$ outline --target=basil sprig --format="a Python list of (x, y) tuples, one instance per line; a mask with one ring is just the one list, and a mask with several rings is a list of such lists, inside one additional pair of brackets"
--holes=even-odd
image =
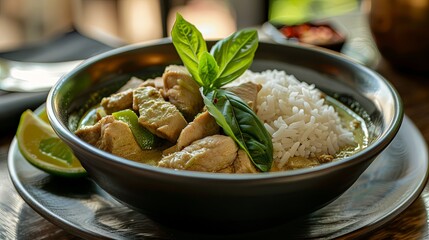
[(262, 171), (269, 171), (271, 167), (273, 147), (271, 137), (262, 123), (250, 107), (232, 92), (221, 89), (216, 89), (206, 94), (203, 98), (207, 108), (211, 115), (215, 118), (217, 122), (223, 129), (226, 134), (234, 139), (237, 143), (250, 157), (255, 166)]
[(173, 43), (182, 61), (197, 83), (202, 87), (201, 90), (205, 104), (209, 112), (215, 119), (218, 124), (224, 131), (229, 136), (245, 151), (251, 160), (258, 169), (265, 172), (270, 170), (273, 158), (273, 147), (271, 137), (260, 120), (249, 106), (240, 98), (231, 92), (220, 88), (224, 85), (234, 80), (244, 73), (251, 65), (256, 50), (258, 46), (258, 36), (256, 30), (247, 29), (241, 30), (224, 39), (217, 42), (213, 47), (209, 53), (205, 42), (202, 35), (196, 27), (187, 21), (179, 14), (177, 14), (175, 23), (171, 32)]
[(211, 50), (211, 52), (219, 66), (219, 73), (217, 77), (212, 80), (212, 87), (218, 88), (236, 79), (244, 73), (250, 66), (253, 60), (254, 54), (258, 46), (258, 36), (256, 30), (246, 30), (246, 29), (235, 33), (230, 36), (229, 37), (219, 41), (215, 44)]

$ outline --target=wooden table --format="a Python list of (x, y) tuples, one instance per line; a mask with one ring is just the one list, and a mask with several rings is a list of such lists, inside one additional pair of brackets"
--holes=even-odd
[[(405, 110), (405, 114), (411, 119), (420, 131), (427, 143), (429, 143), (429, 76), (418, 76), (410, 74), (398, 72), (390, 66), (385, 61), (381, 61), (376, 70), (394, 85), (402, 98)], [(428, 226), (429, 228), (429, 218), (428, 214), (429, 208), (429, 186), (427, 185), (419, 198), (407, 209), (393, 220), (386, 224), (380, 229), (374, 232), (371, 239), (429, 239)]]
[[(43, 218), (24, 202), (14, 188), (9, 178), (7, 170), (7, 156), (9, 147), (16, 129), (3, 130), (0, 139), (0, 239), (78, 239), (78, 238), (64, 231)], [(385, 61), (381, 60), (375, 69), (395, 86), (399, 92), (403, 100), (406, 115), (411, 119), (421, 132), (426, 142), (429, 143), (429, 76), (418, 76), (399, 72), (388, 65)], [(428, 228), (429, 230), (429, 188), (427, 185), (419, 198), (409, 207), (395, 218), (369, 234), (369, 239), (429, 239)]]

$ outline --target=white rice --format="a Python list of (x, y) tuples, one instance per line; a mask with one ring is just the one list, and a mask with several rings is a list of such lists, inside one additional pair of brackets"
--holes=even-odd
[(280, 168), (284, 166), (290, 158), (296, 156), (308, 158), (326, 154), (335, 155), (342, 146), (354, 144), (354, 140), (353, 133), (341, 125), (341, 121), (338, 115), (332, 106), (326, 104), (321, 92), (312, 85), (298, 81), (293, 75), (287, 75), (284, 71), (270, 70), (259, 73), (254, 73), (250, 71), (246, 71), (235, 83), (245, 82), (250, 81), (262, 84), (262, 88), (258, 94), (257, 105), (257, 114), (264, 123), (265, 127), (272, 136), (274, 152), (274, 163)]

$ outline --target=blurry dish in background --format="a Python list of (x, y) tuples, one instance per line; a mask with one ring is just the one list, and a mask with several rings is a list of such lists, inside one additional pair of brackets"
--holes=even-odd
[[(276, 43), (289, 44), (294, 42), (285, 39), (275, 26), (286, 25), (290, 26), (300, 24), (307, 22), (315, 23), (327, 23), (346, 36), (345, 42), (341, 49), (342, 53), (361, 64), (373, 68), (377, 65), (380, 59), (380, 55), (370, 33), (367, 16), (366, 1), (350, 0), (304, 0), (296, 1), (270, 0), (267, 22), (262, 27), (261, 32)], [(353, 28), (353, 32), (348, 30)]]
[[(358, 10), (342, 15), (332, 17), (323, 20), (324, 23), (328, 23), (347, 37), (346, 38), (340, 52), (357, 62), (371, 68), (376, 67), (381, 58), (380, 54), (375, 44), (370, 31), (367, 20), (366, 9)], [(289, 40), (281, 33), (277, 27), (270, 22), (265, 22), (261, 28), (261, 36), (280, 44), (297, 44), (297, 41)], [(353, 31), (348, 31), (348, 29), (353, 29)]]
[[(292, 41), (309, 44), (326, 48), (340, 52), (346, 40), (345, 34), (334, 28), (331, 24), (327, 23), (314, 23), (309, 22), (300, 24), (292, 25), (279, 25), (271, 24), (282, 36), (278, 36), (284, 38), (285, 40)], [(264, 26), (265, 29), (271, 27), (267, 25), (272, 23), (267, 22)], [(270, 31), (275, 31), (272, 27)]]
[(342, 49), (346, 40), (346, 31), (330, 20), (332, 18), (358, 9), (358, 1), (354, 0), (311, 0), (291, 1), (271, 0), (269, 8), (268, 21), (264, 23), (262, 28), (264, 33), (278, 43), (288, 43), (292, 42), (308, 44), (325, 48), (340, 52)]
[(268, 15), (268, 21), (275, 23), (289, 25), (294, 25), (332, 17), (344, 14), (356, 10), (359, 6), (360, 1), (356, 0), (298, 0), (300, 1), (292, 0), (270, 0)]

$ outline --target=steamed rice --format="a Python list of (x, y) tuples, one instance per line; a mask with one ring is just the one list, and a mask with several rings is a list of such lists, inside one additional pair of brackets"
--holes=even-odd
[(340, 118), (332, 106), (326, 104), (321, 92), (312, 85), (298, 81), (293, 75), (287, 75), (284, 71), (270, 70), (259, 73), (248, 71), (239, 78), (236, 82), (245, 82), (250, 81), (261, 84), (262, 88), (258, 94), (257, 105), (257, 115), (260, 117), (269, 133), (272, 135), (272, 139), (274, 151), (273, 155), (274, 163), (280, 168), (284, 166), (291, 157), (299, 157), (310, 158), (325, 154), (335, 155), (343, 146), (355, 144), (352, 132), (342, 126)]

